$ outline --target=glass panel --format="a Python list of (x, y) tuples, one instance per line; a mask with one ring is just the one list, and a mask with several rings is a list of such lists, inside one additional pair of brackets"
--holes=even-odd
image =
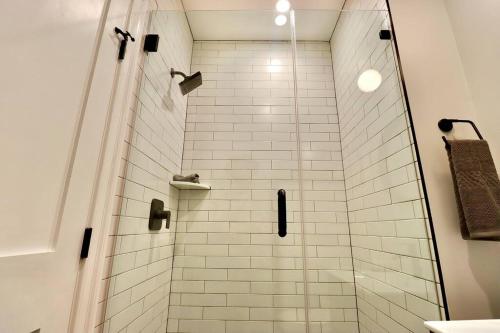
[[(204, 215), (200, 220), (179, 224), (178, 234), (185, 225), (187, 236), (193, 237), (193, 232), (200, 231), (207, 250), (195, 255), (204, 260), (203, 274), (193, 277), (205, 287), (199, 291), (175, 290), (176, 279), (185, 281), (190, 269), (183, 257), (192, 257), (189, 242), (183, 246), (177, 241), (175, 264), (181, 262), (174, 272), (171, 311), (176, 305), (172, 300), (180, 300), (181, 313), (185, 313), (186, 306), (197, 305), (201, 311), (193, 318), (178, 319), (178, 329), (171, 332), (186, 332), (186, 325), (224, 327), (226, 332), (305, 332), (301, 231), (299, 221), (298, 168), (292, 53), (289, 24), (279, 27), (274, 24), (275, 13), (271, 11), (205, 11), (187, 13), (195, 39), (206, 39), (194, 43), (191, 72), (200, 71), (204, 74), (204, 85), (190, 95), (183, 166), (184, 173), (198, 172), (213, 187), (201, 203), (196, 193), (182, 193), (180, 220), (199, 206)], [(286, 190), (287, 220), (287, 236), (278, 237), (278, 219), (277, 192), (281, 189)], [(208, 298), (206, 303), (185, 304), (187, 297)], [(221, 303), (212, 303), (213, 297), (221, 297)]]
[[(377, 10), (341, 12), (330, 42), (298, 42), (299, 56), (297, 61), (301, 142), (304, 170), (304, 199), (305, 211), (307, 256), (309, 313), (310, 324), (313, 329), (320, 324), (323, 331), (333, 331), (343, 328), (351, 332), (361, 331), (367, 332), (424, 331), (423, 320), (440, 320), (437, 279), (434, 273), (435, 264), (431, 249), (432, 241), (428, 232), (425, 208), (406, 105), (402, 93), (392, 43), (379, 37), (380, 30), (390, 30), (389, 12)], [(313, 46), (320, 58), (313, 61), (306, 58), (313, 55)], [(297, 35), (302, 27), (297, 24)]]

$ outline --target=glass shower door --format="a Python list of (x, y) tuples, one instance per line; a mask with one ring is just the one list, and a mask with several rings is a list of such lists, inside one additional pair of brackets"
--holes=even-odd
[[(424, 320), (441, 320), (442, 305), (437, 265), (433, 249), (431, 227), (425, 204), (409, 113), (402, 89), (402, 85), (397, 64), (389, 15), (384, 1), (359, 2), (363, 8), (331, 13), (335, 26), (328, 43), (304, 44), (302, 57), (299, 42), (297, 67), (299, 91), (299, 119), (304, 170), (303, 183), (311, 189), (304, 192), (304, 205), (314, 209), (304, 209), (308, 272), (309, 318), (312, 327), (320, 324), (323, 332), (359, 332), (379, 332), (424, 332)], [(327, 11), (317, 15), (312, 11), (297, 11), (297, 35), (308, 29), (300, 20), (307, 21), (308, 16), (327, 15)], [(324, 58), (310, 59), (315, 53)]]
[[(213, 327), (218, 332), (306, 332), (305, 323), (301, 229), (299, 223), (300, 215), (296, 126), (294, 110), (295, 103), (292, 52), (289, 26), (278, 27), (274, 25), (275, 12), (268, 11), (204, 11), (187, 13), (194, 34), (206, 40), (194, 42), (192, 65), (192, 72), (199, 70), (204, 74), (204, 86), (189, 97), (187, 126), (183, 168), (185, 173), (197, 172), (212, 185), (212, 190), (195, 201), (192, 193), (181, 193), (180, 207), (186, 206), (186, 212), (180, 211), (179, 219), (197, 209), (208, 213), (208, 220), (186, 222), (186, 232), (190, 234), (197, 230), (206, 234), (206, 251), (195, 254), (203, 257), (205, 265), (202, 272), (219, 272), (220, 276), (209, 277), (197, 276), (205, 287), (193, 298), (221, 299), (220, 303), (184, 304), (183, 300), (190, 296), (188, 292), (175, 293), (176, 277), (184, 284), (189, 267), (175, 267), (169, 320), (178, 320), (177, 332), (194, 331), (200, 327)], [(263, 41), (243, 40), (234, 41), (233, 31), (242, 32), (241, 23), (257, 21), (262, 23)], [(283, 238), (278, 235), (278, 190), (286, 191), (287, 234)], [(176, 312), (183, 316), (188, 305), (197, 307), (200, 311), (195, 318), (173, 318), (172, 309), (183, 309)], [(191, 256), (190, 245), (184, 244), (184, 253), (176, 254), (174, 265)], [(222, 22), (210, 31), (206, 31), (205, 21)], [(180, 252), (182, 247), (177, 238), (176, 247)], [(215, 35), (224, 40), (208, 40)], [(177, 296), (181, 304), (171, 303)], [(216, 246), (220, 252), (209, 253)]]

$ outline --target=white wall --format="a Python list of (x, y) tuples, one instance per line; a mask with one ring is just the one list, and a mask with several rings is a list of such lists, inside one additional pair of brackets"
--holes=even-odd
[[(465, 35), (463, 26), (456, 26), (454, 31), (449, 19), (444, 0), (390, 0), (412, 112), (426, 180), (444, 277), (444, 282), (452, 319), (493, 318), (500, 316), (500, 267), (499, 263), (500, 243), (480, 241), (463, 241), (460, 234), (457, 210), (447, 158), (437, 123), (440, 118), (449, 117), (475, 120), (490, 141), (498, 159), (498, 120), (498, 104), (487, 105), (478, 91), (478, 87), (484, 88), (483, 71), (479, 70), (478, 63), (490, 57), (477, 49), (459, 52), (468, 48), (469, 30)], [(485, 25), (488, 29), (475, 28), (478, 34), (488, 34), (497, 22), (493, 20), (494, 7), (489, 6), (485, 9), (464, 7), (465, 0), (461, 4), (449, 5), (450, 15), (453, 21), (464, 19), (468, 22), (486, 21)], [(457, 138), (474, 137), (474, 133), (463, 125), (455, 133)], [(475, 47), (483, 47), (483, 43), (499, 43), (491, 31), (490, 38), (485, 42), (481, 36)], [(495, 72), (494, 61), (489, 63), (488, 72)], [(492, 13), (485, 17), (483, 11)], [(467, 12), (461, 12), (459, 8), (465, 8)], [(474, 1), (474, 7), (481, 1)]]
[(500, 2), (496, 0), (480, 0), (476, 1), (462, 0), (444, 0), (447, 9), (468, 85), (477, 115), (478, 125), (483, 135), (488, 140), (496, 165), (500, 167), (500, 41)]
[[(167, 10), (153, 13), (148, 32), (160, 34), (159, 52), (149, 54), (137, 72), (136, 79), (135, 103), (129, 117), (129, 133), (123, 144), (121, 187), (116, 198), (117, 209), (109, 235), (106, 260), (96, 321), (96, 331), (117, 332), (125, 329), (129, 332), (147, 331), (152, 332), (165, 332), (167, 321), (179, 191), (168, 185), (174, 174), (180, 173), (182, 161), (187, 98), (181, 95), (177, 82), (170, 78), (170, 67), (189, 73), (192, 48), (192, 37), (183, 11)], [(160, 231), (149, 231), (148, 226), (150, 203), (153, 198), (165, 201), (165, 209), (173, 211), (170, 229), (166, 229), (164, 222)], [(171, 8), (177, 1), (173, 0), (161, 8)]]

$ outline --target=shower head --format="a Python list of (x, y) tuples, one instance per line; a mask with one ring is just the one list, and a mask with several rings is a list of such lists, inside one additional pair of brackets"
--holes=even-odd
[(190, 76), (188, 76), (181, 72), (175, 71), (172, 67), (171, 72), (171, 77), (174, 78), (176, 74), (177, 75), (181, 75), (184, 79), (181, 83), (179, 83), (180, 88), (183, 95), (185, 95), (202, 85), (202, 75), (199, 71), (194, 74)]

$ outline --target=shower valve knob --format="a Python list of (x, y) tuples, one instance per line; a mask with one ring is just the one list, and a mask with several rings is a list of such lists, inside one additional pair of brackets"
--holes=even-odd
[(157, 199), (153, 199), (151, 203), (150, 213), (149, 220), (149, 230), (161, 230), (162, 221), (166, 219), (166, 228), (168, 229), (170, 225), (170, 221), (171, 213), (170, 211), (164, 210), (164, 202)]

